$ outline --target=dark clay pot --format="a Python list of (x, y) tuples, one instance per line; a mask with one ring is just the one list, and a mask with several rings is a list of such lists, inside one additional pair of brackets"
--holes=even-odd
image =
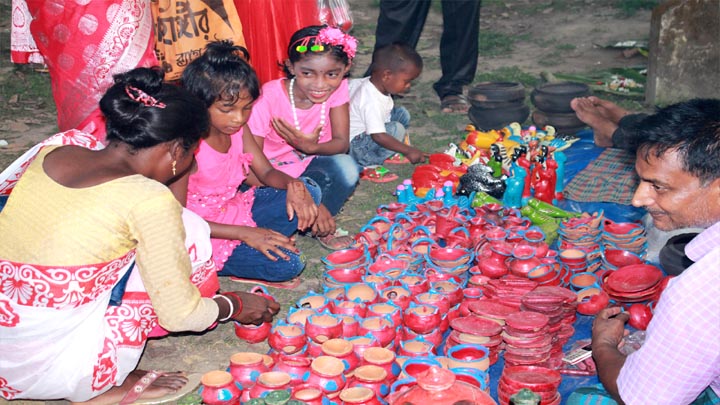
[(481, 102), (516, 102), (525, 98), (525, 88), (521, 83), (511, 82), (482, 82), (474, 85), (468, 89), (468, 99)]
[(586, 85), (581, 83), (566, 82), (560, 83), (549, 83), (538, 86), (531, 93), (531, 101), (536, 108), (547, 113), (574, 113), (570, 105), (572, 99), (578, 97), (585, 97), (591, 94), (590, 88)]
[(515, 107), (492, 109), (480, 109), (476, 107), (471, 107), (468, 113), (470, 119), (476, 127), (482, 130), (499, 129), (513, 122), (523, 123), (526, 120), (530, 113), (529, 107), (523, 104)]

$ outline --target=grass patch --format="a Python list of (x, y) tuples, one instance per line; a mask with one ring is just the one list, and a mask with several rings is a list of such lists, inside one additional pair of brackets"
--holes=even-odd
[(488, 57), (506, 55), (512, 52), (516, 38), (509, 35), (493, 30), (480, 30), (479, 37), (479, 55)]
[(475, 80), (479, 82), (487, 81), (506, 82), (519, 82), (526, 86), (534, 86), (540, 82), (540, 79), (535, 75), (525, 72), (518, 67), (512, 66), (514, 67), (504, 67), (488, 72), (481, 72), (476, 75)]
[(657, 6), (661, 2), (658, 0), (618, 0), (613, 4), (618, 10), (620, 15), (626, 17), (630, 17), (634, 15), (641, 10), (648, 10), (652, 9)]
[(562, 51), (571, 51), (576, 49), (576, 46), (572, 44), (564, 43), (566, 44), (559, 44), (555, 46), (555, 49)]

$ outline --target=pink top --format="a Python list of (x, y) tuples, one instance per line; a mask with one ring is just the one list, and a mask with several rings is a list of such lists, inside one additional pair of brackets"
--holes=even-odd
[(647, 330), (645, 343), (638, 351), (628, 356), (617, 380), (620, 396), (626, 404), (652, 403), (657, 404), (689, 404), (709, 386), (720, 395), (720, 274), (717, 267), (720, 262), (720, 221), (694, 238), (685, 248), (686, 255), (696, 263), (672, 280), (664, 292), (655, 310), (653, 318)]
[[(265, 138), (263, 152), (274, 167), (295, 178), (299, 177), (305, 170), (314, 156), (306, 156), (297, 151), (278, 135), (272, 126), (271, 119), (276, 117), (284, 119), (289, 125), (294, 125), (293, 113), (288, 94), (285, 89), (284, 84), (285, 79), (278, 79), (267, 82), (262, 88), (262, 94), (253, 107), (248, 124), (253, 134)], [(318, 142), (322, 143), (330, 141), (332, 137), (332, 130), (330, 120), (330, 109), (348, 103), (349, 99), (348, 80), (344, 79), (341, 84), (330, 96), (326, 102), (325, 123)], [(308, 110), (296, 109), (297, 117), (301, 130), (306, 133), (311, 133), (320, 123), (321, 104), (315, 104)]]
[[(220, 223), (255, 227), (256, 225), (252, 218), (251, 210), (254, 200), (254, 188), (244, 192), (237, 191), (238, 187), (246, 179), (253, 158), (252, 154), (244, 153), (242, 137), (243, 131), (241, 130), (231, 136), (231, 145), (227, 153), (217, 152), (202, 139), (196, 152), (196, 158), (198, 165), (197, 172), (192, 174), (189, 179), (187, 203), (187, 208), (202, 216), (205, 220)], [(238, 240), (232, 240), (212, 238), (213, 256), (216, 266), (220, 270), (236, 246), (242, 242)]]

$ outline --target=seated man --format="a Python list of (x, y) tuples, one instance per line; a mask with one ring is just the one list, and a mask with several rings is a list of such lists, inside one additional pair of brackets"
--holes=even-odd
[(657, 229), (670, 230), (682, 227), (701, 227), (706, 229), (686, 246), (685, 252), (695, 263), (676, 278), (672, 279), (659, 301), (647, 331), (644, 346), (627, 357), (619, 349), (628, 315), (617, 308), (604, 309), (595, 319), (592, 330), (592, 349), (600, 380), (611, 395), (620, 403), (689, 404), (707, 389), (712, 397), (720, 392), (720, 285), (719, 281), (720, 241), (720, 100), (697, 99), (667, 107), (644, 119), (638, 126), (638, 135), (635, 139), (636, 169), (641, 180), (631, 203), (638, 207), (644, 207), (652, 217)]

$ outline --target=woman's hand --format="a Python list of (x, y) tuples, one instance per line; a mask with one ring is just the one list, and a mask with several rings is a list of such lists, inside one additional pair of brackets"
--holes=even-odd
[(294, 180), (289, 183), (287, 188), (286, 206), (288, 217), (291, 221), (296, 214), (298, 221), (298, 230), (303, 231), (311, 227), (315, 222), (318, 216), (318, 207), (314, 202), (304, 183), (299, 180)]
[(318, 208), (318, 215), (316, 220), (312, 227), (312, 231), (313, 235), (321, 237), (326, 236), (335, 232), (336, 228), (336, 224), (334, 218), (324, 205), (320, 204)]
[(242, 324), (250, 324), (259, 325), (265, 322), (272, 322), (274, 316), (280, 311), (280, 305), (276, 302), (265, 298), (258, 294), (236, 291), (238, 292), (234, 292), (242, 301), (242, 311), (232, 319)]
[(251, 247), (263, 253), (268, 258), (273, 261), (277, 261), (279, 257), (285, 260), (289, 260), (289, 256), (280, 249), (282, 248), (294, 252), (299, 253), (297, 248), (293, 239), (273, 230), (262, 228), (242, 227), (243, 233), (237, 238)]
[(291, 146), (297, 150), (305, 154), (312, 155), (316, 154), (320, 134), (322, 130), (322, 126), (318, 126), (311, 134), (306, 134), (291, 125), (281, 118), (272, 118), (272, 125), (276, 132), (280, 136)]

